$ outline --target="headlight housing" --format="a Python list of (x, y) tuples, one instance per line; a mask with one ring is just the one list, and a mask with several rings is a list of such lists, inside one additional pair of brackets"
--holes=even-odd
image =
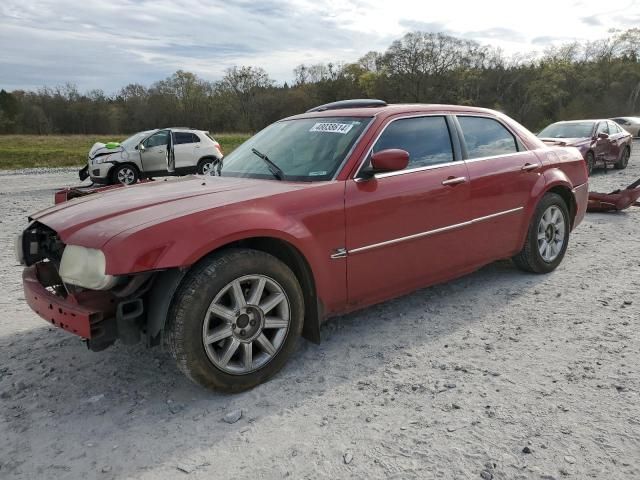
[(111, 155), (109, 153), (108, 155), (104, 155), (96, 157), (92, 160), (92, 162), (94, 165), (101, 164), (108, 161)]
[(101, 250), (74, 245), (66, 245), (61, 259), (59, 271), (60, 278), (66, 283), (93, 290), (107, 290), (113, 287), (117, 281), (117, 277), (105, 274), (106, 264), (106, 260), (104, 254)]

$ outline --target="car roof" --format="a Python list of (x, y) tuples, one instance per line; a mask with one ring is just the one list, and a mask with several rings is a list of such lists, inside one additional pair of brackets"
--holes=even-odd
[(581, 123), (592, 122), (607, 121), (607, 119), (584, 119), (582, 120), (568, 120), (555, 122), (552, 124), (562, 124)]
[(368, 107), (340, 108), (312, 112), (308, 112), (288, 117), (282, 120), (287, 120), (307, 118), (340, 117), (367, 117), (390, 116), (398, 114), (409, 113), (451, 112), (454, 113), (479, 113), (502, 116), (502, 114), (494, 110), (484, 108), (468, 106), (441, 104), (388, 104), (390, 105)]

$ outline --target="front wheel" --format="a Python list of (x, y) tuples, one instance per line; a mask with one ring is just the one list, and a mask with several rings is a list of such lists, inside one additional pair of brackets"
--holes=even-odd
[(524, 247), (513, 259), (514, 263), (523, 270), (535, 273), (547, 273), (553, 271), (561, 262), (565, 254), (568, 245), (570, 226), (569, 213), (563, 198), (554, 193), (546, 193), (537, 206), (529, 227)]
[(620, 158), (614, 166), (617, 169), (625, 169), (627, 166), (629, 161), (630, 155), (630, 149), (629, 147), (625, 147), (622, 153)]
[(139, 175), (138, 170), (134, 167), (128, 164), (124, 164), (116, 167), (113, 171), (112, 177), (115, 183), (119, 183), (125, 185), (131, 185), (135, 183), (139, 180)]
[(302, 330), (304, 315), (303, 295), (299, 283), (291, 270), (278, 259), (264, 252), (246, 249), (230, 249), (213, 254), (196, 265), (184, 280), (173, 301), (168, 317), (167, 342), (180, 370), (195, 382), (205, 387), (231, 392), (245, 390), (265, 381), (279, 371), (294, 350)]

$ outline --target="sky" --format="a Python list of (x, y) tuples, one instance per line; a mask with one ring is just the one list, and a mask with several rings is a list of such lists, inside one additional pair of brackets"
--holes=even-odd
[(598, 0), (538, 0), (531, 2), (492, 0), (423, 1), (405, 0), (99, 0), (1, 0), (0, 5), (0, 88), (33, 90), (43, 87), (73, 83), (81, 90), (102, 89), (109, 95), (128, 83), (152, 84), (180, 69), (192, 72), (207, 80), (219, 80), (228, 67), (246, 65), (262, 67), (278, 82), (292, 81), (294, 68), (302, 63), (354, 61), (370, 50), (384, 51), (392, 42), (411, 30), (441, 32), (502, 48), (506, 54), (542, 52), (548, 46), (574, 40), (593, 40), (607, 36), (610, 28), (623, 29), (640, 26), (640, 0), (618, 0), (611, 3)]

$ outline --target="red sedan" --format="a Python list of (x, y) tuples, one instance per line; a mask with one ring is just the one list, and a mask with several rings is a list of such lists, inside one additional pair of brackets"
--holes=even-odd
[(23, 273), (25, 297), (31, 308), (47, 321), (85, 338), (93, 351), (102, 349), (119, 340), (125, 343), (168, 344), (182, 372), (204, 386), (233, 391), (249, 388), (276, 374), (291, 354), (300, 335), (318, 342), (320, 325), (325, 319), (458, 277), (496, 260), (512, 257), (518, 268), (542, 274), (554, 270), (564, 258), (570, 231), (582, 221), (587, 205), (587, 171), (580, 153), (575, 148), (549, 147), (516, 122), (495, 111), (469, 107), (438, 105), (388, 105), (381, 101), (363, 100), (332, 103), (270, 125), (226, 157), (213, 176), (194, 176), (114, 189), (63, 203), (35, 214), (18, 240), (18, 256), (26, 266)]
[(602, 166), (606, 169), (609, 165), (619, 169), (626, 169), (631, 153), (632, 135), (610, 120), (602, 119), (600, 120), (579, 120), (555, 122), (539, 132), (538, 137), (544, 142), (550, 145), (571, 146), (578, 148), (586, 162), (589, 174), (598, 166)]

